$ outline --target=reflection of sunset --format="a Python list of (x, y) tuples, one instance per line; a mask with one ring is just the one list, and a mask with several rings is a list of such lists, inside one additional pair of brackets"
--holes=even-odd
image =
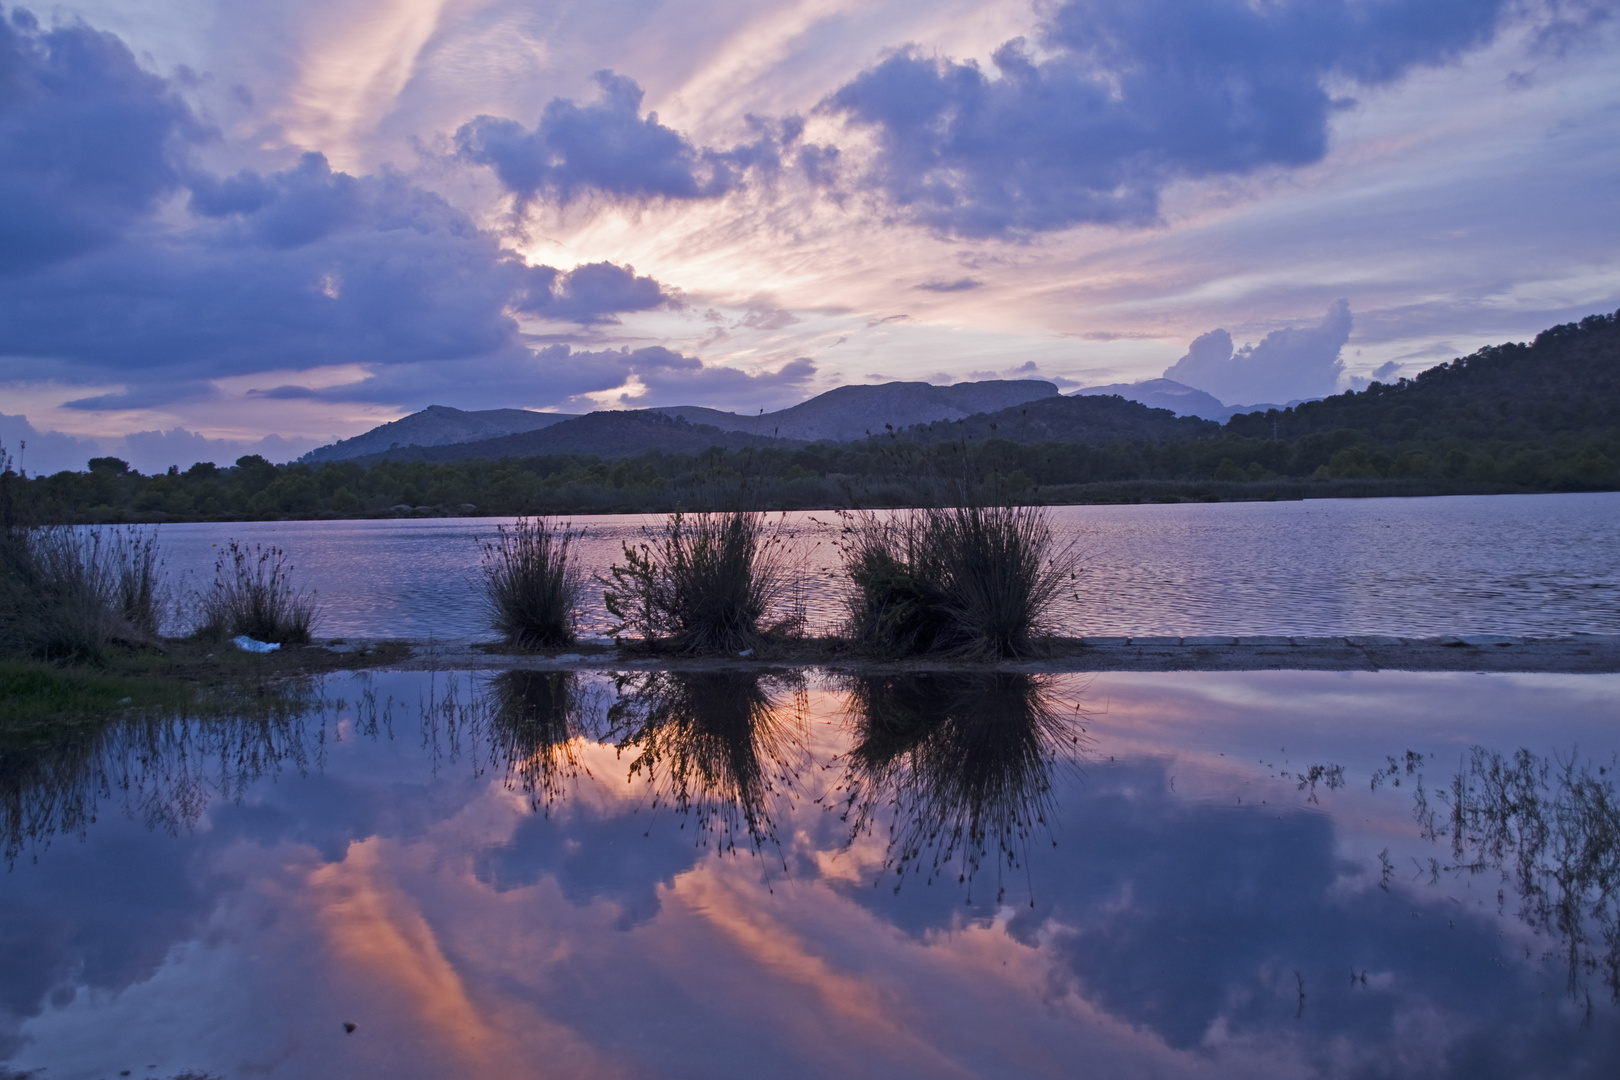
[[(822, 1039), (855, 1040), (883, 1046), (888, 1053), (900, 1052), (929, 1075), (970, 1075), (923, 1040), (918, 1031), (926, 1022), (899, 988), (874, 979), (871, 974), (840, 971), (822, 955), (828, 943), (807, 939), (760, 902), (758, 895), (745, 895), (734, 881), (724, 881), (706, 865), (677, 879), (674, 896), (724, 934), (757, 971), (748, 973), (750, 980), (767, 971), (774, 982), (798, 987), (812, 995), (821, 1007), (819, 1017), (795, 1010), (793, 1017), (775, 1017), (808, 1046)], [(857, 920), (861, 930), (876, 930), (865, 918)], [(845, 932), (856, 928), (844, 923)]]
[(414, 900), (391, 881), (385, 862), (386, 842), (376, 838), (351, 844), (343, 861), (320, 867), (308, 877), (318, 921), (347, 981), (364, 995), (383, 998), (371, 1007), (409, 1023), (410, 1041), (444, 1060), (457, 1076), (535, 1076), (534, 1052), (545, 1050), (545, 1075), (606, 1076), (618, 1072), (567, 1029), (526, 1011), (517, 1017), (512, 1002), (474, 1002), (462, 977)]

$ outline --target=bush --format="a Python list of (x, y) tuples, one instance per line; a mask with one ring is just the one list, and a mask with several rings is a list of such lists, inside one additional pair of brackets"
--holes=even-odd
[(283, 644), (308, 643), (317, 611), (313, 597), (293, 589), (289, 574), (293, 569), (281, 548), (254, 544), (251, 548), (232, 539), (220, 555), (211, 589), (200, 600), (199, 637), (230, 638), (244, 635), (258, 640)]
[(5, 576), (3, 641), (4, 651), (67, 659), (98, 659), (110, 643), (145, 644), (156, 642), (166, 604), (156, 534), (136, 528), (118, 529), (51, 527), (7, 530), (0, 572)]
[[(611, 631), (616, 638), (628, 630), (646, 644), (692, 653), (740, 651), (757, 647), (769, 639), (799, 633), (805, 621), (801, 610), (782, 611), (794, 583), (788, 558), (790, 535), (781, 528), (768, 529), (764, 515), (750, 510), (671, 515), (661, 528), (647, 530), (648, 542), (624, 545), (625, 565), (612, 565), (604, 594), (605, 607), (618, 622)], [(771, 613), (784, 614), (773, 626), (763, 627), (763, 620)]]
[(574, 642), (584, 587), (584, 575), (570, 560), (570, 547), (580, 534), (544, 518), (520, 518), (513, 526), (497, 526), (498, 539), (486, 546), (483, 558), (484, 588), (493, 628), (511, 645), (528, 648), (564, 645)]
[(901, 512), (885, 517), (871, 512), (847, 514), (843, 541), (845, 568), (854, 586), (849, 597), (848, 634), (856, 643), (881, 655), (903, 655), (933, 651), (996, 657), (1027, 655), (1040, 635), (1051, 632), (1050, 610), (1076, 572), (1077, 558), (1072, 547), (1058, 546), (1045, 508), (965, 502), (961, 505)]

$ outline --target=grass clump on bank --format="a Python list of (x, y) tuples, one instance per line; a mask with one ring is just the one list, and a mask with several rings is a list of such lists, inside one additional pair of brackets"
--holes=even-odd
[(493, 626), (508, 644), (520, 648), (537, 648), (572, 644), (576, 638), (579, 611), (585, 586), (585, 574), (570, 557), (570, 548), (581, 533), (546, 518), (520, 518), (513, 526), (497, 525), (497, 541), (486, 545), (483, 557), (484, 593)]
[(246, 636), (261, 641), (282, 644), (302, 644), (311, 641), (311, 630), (317, 614), (314, 597), (293, 586), (285, 552), (276, 546), (247, 545), (231, 540), (216, 561), (215, 578), (209, 590), (201, 597), (198, 637), (222, 639)]
[[(691, 654), (737, 652), (756, 648), (770, 640), (799, 634), (806, 619), (800, 610), (782, 612), (795, 584), (789, 557), (790, 535), (779, 526), (771, 529), (763, 514), (751, 510), (672, 514), (662, 526), (647, 530), (647, 539), (639, 545), (624, 544), (625, 564), (611, 566), (604, 593), (605, 607), (618, 622), (611, 630), (616, 638), (628, 632), (646, 645)], [(772, 614), (782, 616), (773, 624), (765, 625)]]
[(857, 646), (884, 657), (936, 652), (995, 658), (1028, 655), (1038, 637), (1049, 632), (1053, 606), (1078, 571), (1074, 549), (1057, 544), (1048, 511), (1042, 507), (984, 503), (965, 498), (959, 505), (912, 510), (883, 517), (867, 511), (847, 514), (842, 545), (846, 570), (853, 586), (848, 598), (847, 634)]
[(162, 560), (158, 558), (156, 531), (137, 528), (18, 528), (7, 529), (0, 558), (3, 594), (0, 598), (0, 653), (58, 659), (99, 661), (110, 644), (156, 645), (167, 602)]

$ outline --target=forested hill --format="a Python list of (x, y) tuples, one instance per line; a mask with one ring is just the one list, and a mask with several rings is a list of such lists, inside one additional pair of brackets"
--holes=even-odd
[(794, 442), (696, 424), (650, 410), (599, 411), (536, 430), (476, 441), (437, 446), (405, 446), (353, 459), (363, 467), (385, 461), (438, 463), (479, 459), (496, 460), (563, 454), (595, 456), (604, 459), (634, 457), (653, 452), (672, 454), (699, 454), (708, 449), (743, 450), (764, 446), (794, 446)]
[(1531, 344), (1497, 344), (1391, 385), (1375, 383), (1362, 392), (1350, 392), (1284, 410), (1233, 416), (1226, 429), (1229, 436), (1291, 440), (1313, 434), (1347, 430), (1364, 433), (1383, 443), (1459, 438), (1471, 441), (1510, 442), (1592, 437), (1620, 428), (1620, 311), (1610, 315), (1595, 315), (1541, 332)]
[(1193, 416), (1179, 417), (1168, 409), (1154, 408), (1114, 395), (1074, 397), (1053, 396), (988, 413), (982, 413), (959, 420), (915, 425), (899, 433), (906, 439), (924, 443), (998, 439), (1019, 443), (1077, 443), (1095, 445), (1214, 437), (1221, 431), (1220, 424)]

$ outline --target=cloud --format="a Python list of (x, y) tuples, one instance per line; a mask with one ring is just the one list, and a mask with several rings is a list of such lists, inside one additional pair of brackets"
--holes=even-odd
[(945, 293), (965, 291), (981, 287), (983, 282), (970, 277), (965, 277), (952, 281), (931, 281), (914, 286), (917, 290)]
[(566, 273), (544, 266), (528, 268), (526, 277), (529, 284), (517, 309), (525, 313), (584, 324), (617, 323), (616, 313), (642, 311), (679, 303), (676, 297), (651, 277), (637, 277), (632, 266), (618, 266), (608, 261), (581, 265)]
[(1179, 178), (1245, 174), (1267, 166), (1291, 167), (1316, 162), (1327, 152), (1329, 118), (1350, 102), (1335, 98), (1330, 87), (1347, 83), (1371, 87), (1395, 81), (1417, 67), (1443, 64), (1492, 40), (1507, 5), (1504, 0), (1323, 0), (1313, 3), (1252, 4), (1236, 0), (1070, 0), (1058, 7), (1041, 30), (1039, 60), (1023, 38), (1007, 41), (993, 55), (994, 79), (978, 66), (908, 48), (897, 51), (829, 96), (819, 108), (873, 133), (878, 148), (864, 181), (913, 221), (949, 233), (970, 236), (1028, 233), (1094, 223), (1142, 226), (1156, 221), (1163, 186)]
[(734, 368), (717, 365), (670, 365), (638, 372), (638, 378), (647, 391), (642, 397), (622, 397), (624, 403), (639, 406), (695, 404), (724, 409), (752, 410), (777, 404), (796, 403), (816, 373), (816, 366), (809, 358), (801, 357), (788, 362), (774, 372), (767, 371), (753, 374)]
[[(218, 176), (199, 166), (191, 149), (207, 135), (166, 80), (141, 70), (119, 38), (76, 24), (44, 33), (23, 13), (0, 25), (0, 275), (0, 351), (11, 379), (123, 385), (68, 404), (84, 411), (147, 409), (216, 398), (219, 377), (340, 364), (371, 368), (488, 365), (494, 372), (519, 367), (546, 373), (517, 318), (525, 314), (585, 325), (613, 323), (619, 314), (679, 304), (677, 295), (654, 279), (604, 260), (567, 269), (528, 265), (468, 215), (395, 170), (356, 175), (333, 169), (323, 154), (306, 152), (284, 170)], [(594, 389), (621, 367), (616, 362), (582, 379)], [(558, 380), (566, 397), (582, 374), (571, 370)], [(608, 83), (609, 102), (627, 101), (625, 85)], [(282, 386), (263, 396), (314, 395)]]
[(7, 415), (0, 412), (0, 444), (11, 457), (13, 468), (24, 470), (31, 475), (49, 475), (62, 470), (84, 469), (89, 458), (107, 453), (106, 448), (100, 440), (82, 438), (55, 431), (40, 431), (34, 428), (25, 415)]
[(1163, 377), (1208, 392), (1227, 404), (1281, 403), (1293, 400), (1325, 396), (1336, 391), (1344, 367), (1339, 354), (1350, 336), (1352, 317), (1347, 300), (1341, 299), (1333, 304), (1316, 327), (1273, 331), (1257, 346), (1246, 345), (1234, 352), (1231, 336), (1223, 329), (1212, 330), (1192, 341), (1187, 355), (1165, 370)]
[(544, 196), (564, 206), (591, 192), (623, 200), (687, 200), (715, 198), (740, 187), (749, 168), (773, 171), (779, 167), (783, 146), (797, 140), (803, 125), (796, 117), (775, 123), (748, 117), (756, 139), (725, 151), (695, 147), (684, 135), (660, 123), (656, 113), (640, 114), (643, 91), (633, 80), (605, 69), (592, 76), (600, 91), (596, 100), (583, 106), (563, 97), (550, 100), (532, 131), (509, 119), (480, 114), (455, 132), (456, 149), (463, 160), (492, 167), (503, 186), (523, 203)]
[(290, 461), (320, 444), (320, 440), (272, 435), (257, 439), (214, 439), (178, 426), (171, 429), (134, 432), (120, 437), (84, 438), (55, 431), (38, 431), (24, 415), (0, 415), (0, 443), (12, 457), (14, 468), (24, 469), (31, 475), (49, 475), (62, 471), (83, 471), (90, 457), (109, 455), (122, 458), (138, 471), (150, 474), (164, 471), (171, 464), (184, 468), (197, 461), (210, 461), (224, 466), (247, 454), (258, 454), (276, 463)]
[(366, 379), (313, 392), (320, 400), (379, 402), (418, 408), (437, 402), (472, 408), (551, 405), (588, 409), (596, 407), (589, 397), (638, 383), (642, 393), (625, 392), (620, 402), (631, 407), (692, 403), (691, 398), (723, 408), (725, 403), (745, 407), (793, 396), (815, 376), (815, 364), (805, 357), (789, 362), (779, 369), (752, 375), (732, 367), (705, 364), (701, 359), (661, 346), (595, 350), (576, 349), (568, 344), (553, 344), (535, 351), (490, 358), (475, 365), (448, 365), (429, 362), (380, 366)]
[(77, 23), (42, 32), (32, 14), (14, 8), (8, 21), (0, 11), (0, 276), (25, 273), (111, 244), (180, 184), (172, 154), (177, 146), (202, 141), (208, 134), (166, 81), (140, 69), (129, 49), (116, 37)]
[(213, 439), (177, 426), (171, 429), (136, 432), (126, 435), (117, 450), (119, 456), (130, 462), (133, 468), (146, 473), (160, 472), (172, 465), (183, 469), (198, 461), (227, 465), (246, 455), (256, 454), (276, 463), (291, 461), (322, 444), (322, 439), (285, 437), (273, 434), (254, 440)]

